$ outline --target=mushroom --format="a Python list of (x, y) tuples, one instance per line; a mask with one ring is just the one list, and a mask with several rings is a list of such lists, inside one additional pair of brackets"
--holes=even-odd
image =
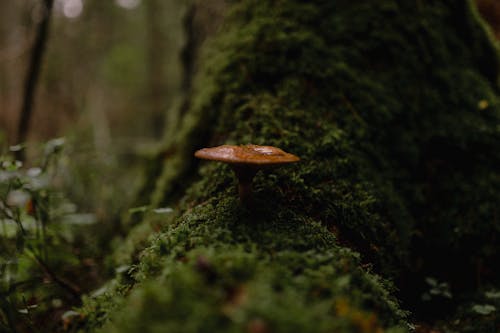
[(195, 157), (202, 159), (224, 162), (229, 164), (233, 169), (239, 182), (238, 187), (240, 200), (243, 205), (250, 206), (252, 202), (252, 180), (256, 173), (261, 169), (266, 167), (295, 162), (300, 161), (299, 157), (272, 146), (262, 146), (250, 144), (240, 146), (228, 145), (224, 145), (216, 147), (200, 149), (194, 153)]

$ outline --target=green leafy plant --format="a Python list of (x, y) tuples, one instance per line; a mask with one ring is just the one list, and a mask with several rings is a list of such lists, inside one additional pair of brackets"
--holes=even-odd
[(10, 152), (0, 156), (0, 331), (8, 331), (15, 332), (28, 330), (37, 333), (40, 329), (39, 321), (42, 316), (47, 317), (47, 313), (62, 314), (73, 305), (78, 303), (82, 291), (78, 279), (73, 278), (74, 272), (70, 268), (81, 264), (75, 247), (76, 231), (89, 224), (93, 224), (96, 219), (92, 214), (77, 214), (77, 209), (55, 185), (60, 177), (59, 158), (63, 151), (64, 139), (60, 138), (49, 141), (44, 145), (40, 165), (28, 168), (15, 159), (14, 152), (22, 148), (18, 146), (11, 147)]
[(450, 286), (448, 283), (444, 282), (440, 282), (434, 278), (432, 277), (427, 277), (425, 280), (429, 288), (422, 296), (422, 300), (426, 301), (430, 301), (433, 297), (441, 297), (450, 299), (452, 298), (452, 294), (450, 290)]

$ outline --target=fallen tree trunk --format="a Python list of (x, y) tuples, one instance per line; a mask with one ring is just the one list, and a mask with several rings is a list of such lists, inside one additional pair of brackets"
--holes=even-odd
[[(162, 170), (142, 193), (151, 193), (154, 207), (173, 206), (175, 211), (168, 218), (146, 217), (116, 251), (115, 260), (136, 265), (127, 273), (117, 277), (115, 290), (94, 300), (88, 299), (84, 308), (90, 329), (106, 322), (105, 332), (169, 331), (176, 332), (403, 332), (409, 329), (389, 281), (399, 281), (410, 300), (422, 292), (424, 277), (431, 274), (462, 289), (474, 287), (473, 277), (478, 262), (492, 267), (481, 277), (492, 280), (499, 272), (492, 265), (498, 258), (495, 247), (500, 229), (495, 205), (500, 195), (500, 138), (498, 98), (498, 59), (496, 49), (469, 1), (412, 2), (384, 1), (278, 1), (248, 0), (232, 3), (221, 32), (203, 57), (203, 66), (178, 133), (166, 145), (164, 161), (153, 170)], [(300, 164), (260, 173), (255, 179), (255, 202), (251, 211), (239, 205), (235, 180), (228, 166), (195, 162), (193, 152), (200, 147), (227, 144), (271, 144), (301, 157)]]

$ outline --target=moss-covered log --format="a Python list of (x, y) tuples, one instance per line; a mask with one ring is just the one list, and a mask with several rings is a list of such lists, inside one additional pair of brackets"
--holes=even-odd
[[(114, 256), (115, 264), (132, 264), (131, 269), (117, 277), (111, 292), (86, 301), (83, 311), (87, 314), (89, 330), (104, 323), (106, 332), (403, 332), (409, 329), (389, 281), (406, 281), (409, 298), (421, 292), (423, 277), (431, 275), (450, 283), (453, 290), (476, 287), (477, 277), (485, 281), (498, 277), (498, 257), (500, 178), (500, 113), (498, 97), (498, 55), (492, 41), (471, 3), (465, 0), (431, 1), (306, 1), (244, 0), (231, 2), (222, 29), (206, 53), (181, 127), (168, 143), (161, 173), (148, 188), (154, 206), (176, 207), (169, 218), (146, 217), (117, 249)], [(252, 211), (239, 206), (234, 175), (225, 165), (196, 162), (192, 155), (197, 148), (223, 144), (272, 144), (301, 157), (301, 163), (257, 174), (255, 181), (255, 203)]]

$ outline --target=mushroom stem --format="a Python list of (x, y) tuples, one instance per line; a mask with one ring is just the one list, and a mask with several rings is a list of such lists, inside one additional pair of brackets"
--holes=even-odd
[(253, 201), (252, 188), (252, 182), (243, 182), (239, 181), (238, 187), (240, 202), (245, 206), (251, 206)]
[(255, 175), (257, 171), (257, 169), (251, 167), (238, 165), (234, 165), (233, 169), (239, 182), (238, 187), (239, 196), (241, 204), (247, 207), (251, 206), (253, 201), (252, 188), (252, 182)]

